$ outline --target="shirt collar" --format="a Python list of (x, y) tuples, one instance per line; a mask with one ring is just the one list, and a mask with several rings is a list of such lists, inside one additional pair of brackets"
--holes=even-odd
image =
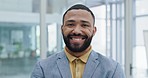
[(89, 56), (92, 50), (92, 47), (91, 47), (88, 52), (78, 58), (74, 56), (67, 52), (67, 51), (64, 47), (64, 51), (69, 61), (72, 62), (76, 59), (80, 59), (82, 62), (86, 63)]

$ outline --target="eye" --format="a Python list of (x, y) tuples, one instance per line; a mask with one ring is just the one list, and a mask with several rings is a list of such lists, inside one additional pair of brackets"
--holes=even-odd
[(71, 24), (66, 24), (66, 26), (74, 26), (74, 24), (70, 23)]
[(82, 27), (89, 27), (89, 25), (87, 24), (82, 24)]

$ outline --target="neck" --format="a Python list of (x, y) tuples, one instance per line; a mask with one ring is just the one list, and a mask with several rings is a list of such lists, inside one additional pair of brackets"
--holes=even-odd
[(83, 55), (88, 52), (91, 48), (91, 46), (90, 46), (82, 52), (74, 52), (70, 50), (66, 47), (65, 50), (66, 48), (67, 52), (76, 57), (79, 57)]

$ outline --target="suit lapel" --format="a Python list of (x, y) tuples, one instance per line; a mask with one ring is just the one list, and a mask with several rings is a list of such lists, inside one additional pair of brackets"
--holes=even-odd
[(83, 78), (91, 78), (97, 66), (99, 65), (98, 54), (92, 51), (92, 52), (89, 57), (87, 62), (85, 68), (83, 75)]
[(64, 52), (61, 52), (58, 57), (60, 58), (57, 60), (57, 64), (60, 71), (60, 73), (61, 73), (63, 78), (71, 78), (71, 74), (70, 70), (69, 63)]

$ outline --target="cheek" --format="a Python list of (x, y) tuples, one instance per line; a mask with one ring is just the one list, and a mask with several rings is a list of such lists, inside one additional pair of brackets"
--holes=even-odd
[(63, 28), (63, 30), (62, 31), (65, 36), (67, 36), (72, 30), (68, 28)]
[(94, 34), (93, 30), (85, 30), (84, 32), (90, 37)]

